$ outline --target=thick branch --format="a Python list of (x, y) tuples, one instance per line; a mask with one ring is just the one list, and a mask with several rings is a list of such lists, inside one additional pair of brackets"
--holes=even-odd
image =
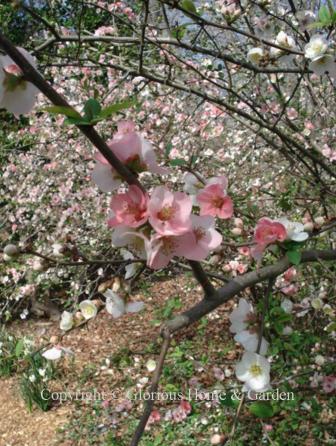
[[(286, 256), (273, 265), (267, 266), (255, 271), (249, 272), (233, 279), (224, 286), (218, 289), (211, 300), (204, 299), (194, 306), (165, 324), (164, 329), (168, 329), (171, 334), (196, 322), (206, 315), (214, 310), (221, 305), (240, 293), (245, 289), (271, 278), (274, 278), (285, 272), (291, 265)], [(310, 250), (302, 253), (301, 263), (305, 263), (323, 260), (327, 261), (336, 260), (336, 250)]]

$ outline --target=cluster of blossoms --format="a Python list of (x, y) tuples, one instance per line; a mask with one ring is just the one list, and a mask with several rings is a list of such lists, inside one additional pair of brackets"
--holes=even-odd
[[(227, 219), (233, 216), (233, 202), (227, 194), (228, 183), (226, 177), (220, 176), (211, 178), (203, 183), (196, 195), (191, 196), (184, 192), (174, 192), (163, 186), (155, 187), (150, 195), (145, 192), (135, 185), (131, 185), (126, 192), (118, 193), (112, 196), (110, 207), (110, 216), (107, 224), (113, 229), (112, 240), (114, 247), (128, 246), (129, 250), (135, 254), (141, 259), (145, 259), (150, 268), (157, 269), (165, 267), (174, 256), (183, 256), (190, 260), (204, 260), (210, 252), (219, 247), (223, 238), (215, 228), (215, 217)], [(121, 121), (118, 126), (118, 132), (109, 143), (111, 150), (123, 163), (137, 173), (148, 171), (158, 174), (168, 173), (166, 169), (158, 166), (152, 145), (137, 132), (133, 123), (126, 121)], [(93, 179), (102, 191), (113, 191), (120, 185), (121, 179), (105, 158), (98, 154), (96, 157), (97, 163), (93, 172)], [(199, 207), (199, 215), (192, 213), (194, 204)]]
[(263, 252), (266, 248), (268, 246), (278, 242), (283, 242), (287, 240), (298, 242), (302, 242), (308, 239), (309, 235), (308, 233), (304, 231), (304, 226), (302, 223), (290, 221), (284, 217), (276, 220), (272, 220), (268, 218), (261, 218), (257, 223), (254, 235), (255, 246), (251, 250), (252, 256), (256, 259), (260, 259)]
[[(329, 51), (330, 43), (326, 37), (320, 34), (314, 34), (304, 48), (304, 57), (310, 61), (309, 65), (309, 69), (317, 75), (322, 75), (327, 74), (333, 78), (336, 78), (336, 69), (335, 54), (333, 54)], [(297, 49), (294, 38), (283, 31), (280, 31), (272, 43), (282, 48), (273, 47), (268, 51), (262, 47), (253, 47), (248, 51), (247, 56), (250, 62), (257, 65), (270, 59), (275, 59), (284, 62), (291, 62), (296, 54), (290, 51)], [(304, 19), (309, 19), (312, 17), (308, 14)]]
[(309, 68), (317, 75), (322, 75), (328, 73), (332, 78), (336, 78), (336, 70), (335, 55), (328, 52), (329, 47), (329, 43), (327, 39), (323, 36), (319, 34), (311, 36), (309, 43), (305, 47), (305, 57), (310, 60)]
[(254, 313), (253, 306), (244, 299), (240, 298), (238, 307), (234, 309), (230, 316), (230, 323), (231, 321), (230, 331), (235, 334), (234, 339), (244, 347), (245, 351), (240, 362), (236, 366), (236, 375), (238, 379), (244, 382), (243, 391), (264, 392), (270, 388), (270, 364), (264, 356), (267, 352), (269, 343), (262, 336), (260, 339), (260, 330), (256, 314)]

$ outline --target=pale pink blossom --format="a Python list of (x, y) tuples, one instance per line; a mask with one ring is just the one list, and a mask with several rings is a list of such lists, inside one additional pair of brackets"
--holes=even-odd
[(198, 194), (196, 198), (200, 206), (200, 215), (209, 215), (214, 217), (218, 216), (219, 218), (226, 219), (232, 217), (233, 213), (233, 203), (231, 199), (226, 192), (227, 184), (227, 180), (225, 176), (221, 176), (219, 177), (215, 177), (210, 179), (207, 184)]
[(134, 228), (141, 226), (147, 221), (148, 217), (147, 209), (148, 195), (142, 192), (142, 191), (137, 185), (131, 185), (126, 193), (122, 193), (112, 196), (110, 207), (114, 216), (108, 220), (108, 225), (112, 227), (123, 225), (124, 226), (128, 226)]
[(222, 241), (222, 237), (220, 233), (215, 230), (215, 221), (213, 217), (209, 216), (201, 216), (191, 215), (192, 228), (191, 232), (194, 237), (194, 243), (186, 247), (185, 251), (183, 251), (183, 256), (190, 260), (195, 260), (199, 261), (205, 259), (209, 254), (213, 250), (220, 246)]
[[(146, 171), (158, 174), (164, 174), (168, 173), (168, 169), (158, 166), (155, 153), (150, 142), (144, 139), (142, 135), (135, 131), (135, 124), (130, 121), (120, 121), (118, 124), (118, 130), (114, 135), (112, 140), (108, 141), (109, 147), (113, 153), (119, 160), (133, 171), (139, 173)], [(114, 190), (120, 185), (121, 181), (120, 177), (108, 161), (100, 152), (95, 155), (97, 163), (92, 173), (92, 179), (102, 191), (107, 192)]]
[(150, 268), (154, 269), (158, 269), (163, 268), (168, 265), (171, 259), (175, 256), (183, 256), (185, 252), (189, 249), (189, 246), (194, 244), (194, 236), (191, 231), (179, 236), (164, 236), (159, 234), (155, 234), (150, 241), (146, 243), (147, 259), (147, 264)]
[(179, 235), (185, 233), (191, 229), (191, 221), (190, 216), (192, 208), (192, 203), (190, 198), (185, 193), (179, 192), (171, 192), (165, 186), (160, 186), (155, 188), (148, 203), (149, 221), (158, 234), (166, 236)]
[(328, 375), (330, 376), (327, 376), (323, 377), (322, 385), (323, 389), (326, 393), (330, 393), (336, 390), (336, 376)]
[[(4, 108), (18, 117), (20, 115), (29, 113), (34, 106), (38, 90), (32, 83), (25, 80), (21, 70), (9, 56), (5, 55), (6, 56), (0, 56), (0, 108)], [(24, 48), (17, 48), (33, 67), (36, 68), (36, 63), (35, 58), (28, 53)]]

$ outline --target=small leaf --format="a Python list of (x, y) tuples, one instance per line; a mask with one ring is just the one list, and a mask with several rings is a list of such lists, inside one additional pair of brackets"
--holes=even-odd
[(181, 166), (186, 164), (186, 161), (183, 159), (178, 158), (170, 160), (170, 165), (173, 166)]
[(253, 404), (249, 405), (249, 409), (251, 413), (259, 418), (269, 418), (273, 416), (274, 412), (274, 411), (270, 403), (265, 401), (258, 401), (260, 402), (251, 403)]
[(60, 114), (64, 115), (68, 117), (75, 118), (80, 118), (81, 116), (77, 111), (70, 107), (62, 106), (49, 106), (45, 108), (44, 109), (44, 110), (50, 113), (55, 114)]
[(225, 407), (229, 407), (233, 408), (239, 406), (239, 400), (235, 395), (235, 394), (230, 392), (226, 394), (225, 393), (225, 397), (221, 396), (219, 399), (220, 404)]
[(129, 99), (118, 103), (112, 104), (101, 110), (98, 116), (99, 119), (104, 119), (109, 117), (113, 114), (125, 109), (129, 108), (137, 103), (136, 99), (134, 97), (133, 99)]
[(182, 0), (181, 5), (182, 8), (187, 11), (193, 14), (197, 14), (197, 10), (192, 0)]
[(17, 343), (15, 347), (15, 354), (18, 359), (21, 355), (23, 351), (24, 345), (23, 341), (21, 338)]
[(287, 253), (286, 254), (290, 262), (294, 265), (299, 265), (301, 261), (301, 254), (299, 251), (295, 251), (293, 250), (291, 251), (287, 251)]
[(83, 109), (85, 117), (88, 121), (91, 121), (99, 115), (101, 111), (101, 107), (99, 103), (96, 99), (89, 99), (85, 104)]
[(172, 143), (168, 143), (165, 150), (165, 157), (168, 157), (173, 147)]

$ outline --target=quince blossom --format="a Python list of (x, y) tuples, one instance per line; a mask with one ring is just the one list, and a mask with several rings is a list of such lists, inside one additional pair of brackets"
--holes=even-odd
[(191, 223), (190, 216), (192, 208), (192, 203), (190, 198), (185, 193), (179, 192), (171, 192), (166, 187), (160, 186), (154, 189), (148, 204), (149, 222), (158, 234), (165, 236), (180, 235), (185, 233), (191, 229)]
[(108, 289), (104, 294), (106, 298), (106, 311), (114, 317), (112, 318), (118, 318), (127, 313), (133, 313), (141, 311), (144, 307), (144, 303), (139, 301), (140, 302), (134, 302), (126, 303), (119, 295), (112, 291), (113, 290)]
[(255, 47), (251, 49), (250, 49), (247, 54), (247, 57), (249, 61), (255, 64), (259, 64), (261, 60), (262, 60), (264, 56), (264, 52), (263, 48), (259, 47)]
[(239, 299), (238, 308), (234, 309), (229, 317), (231, 323), (230, 330), (231, 333), (238, 333), (242, 331), (247, 329), (251, 323), (251, 322), (256, 323), (256, 317), (251, 303), (247, 302), (247, 300), (243, 298)]
[(226, 219), (231, 218), (233, 214), (233, 203), (230, 197), (226, 194), (227, 184), (227, 180), (225, 176), (221, 176), (219, 177), (215, 177), (210, 179), (207, 184), (201, 191), (197, 196), (197, 200), (200, 206), (200, 215), (209, 215), (214, 217), (218, 216), (219, 218)]
[[(26, 114), (30, 112), (34, 106), (38, 90), (32, 83), (25, 80), (21, 70), (9, 56), (5, 55), (6, 56), (0, 56), (0, 108), (4, 108), (15, 115), (17, 117), (22, 114)], [(33, 67), (36, 68), (36, 63), (35, 58), (28, 53), (24, 48), (17, 48)]]
[(85, 300), (80, 303), (79, 307), (83, 316), (86, 320), (93, 318), (97, 315), (97, 307), (92, 301), (88, 300)]
[(69, 311), (64, 311), (61, 316), (60, 327), (60, 329), (66, 331), (70, 330), (73, 326), (73, 317), (72, 313), (68, 312)]
[(284, 225), (278, 221), (273, 221), (267, 218), (261, 218), (258, 222), (255, 231), (254, 237), (256, 244), (251, 250), (251, 253), (253, 257), (258, 259), (261, 255), (264, 250), (267, 246), (276, 242), (283, 242), (287, 237), (287, 233), (286, 229)]
[[(136, 173), (147, 171), (158, 174), (164, 174), (168, 172), (167, 168), (160, 167), (157, 163), (155, 152), (150, 142), (144, 139), (141, 134), (135, 131), (135, 123), (128, 121), (119, 121), (117, 132), (108, 143), (111, 150), (117, 157), (120, 161)], [(97, 162), (92, 174), (92, 179), (103, 192), (109, 192), (114, 190), (121, 184), (121, 180), (118, 174), (108, 162), (102, 154), (98, 153), (94, 156)]]
[(195, 242), (195, 238), (192, 232), (188, 232), (184, 234), (179, 236), (167, 236), (156, 234), (152, 237), (150, 241), (146, 243), (147, 257), (147, 264), (150, 268), (154, 269), (158, 269), (163, 268), (168, 265), (171, 259), (175, 256), (182, 256), (188, 251), (190, 246), (194, 246)]
[(237, 378), (241, 381), (245, 382), (245, 389), (252, 390), (256, 392), (263, 392), (269, 388), (270, 378), (270, 365), (268, 361), (262, 356), (258, 354), (250, 352), (245, 352), (242, 357), (241, 361), (236, 365), (235, 370)]
[(328, 43), (327, 39), (323, 36), (319, 34), (316, 34), (311, 37), (309, 42), (305, 46), (304, 50), (306, 59), (307, 58), (313, 60), (317, 58), (322, 57), (326, 52), (328, 48)]
[(194, 243), (187, 246), (185, 251), (183, 251), (183, 256), (190, 260), (194, 260), (199, 261), (205, 259), (209, 254), (209, 252), (215, 249), (220, 245), (222, 241), (222, 237), (220, 233), (214, 229), (215, 221), (213, 217), (209, 216), (203, 216), (191, 215), (192, 229), (191, 231), (194, 237)]
[[(257, 350), (259, 342), (259, 337), (258, 333), (252, 332), (248, 330), (243, 330), (238, 333), (234, 336), (234, 340), (242, 345), (246, 351), (255, 353)], [(259, 350), (259, 354), (264, 355), (266, 354), (269, 344), (264, 337), (262, 337), (260, 346)]]
[(287, 218), (284, 217), (277, 220), (277, 222), (278, 222), (285, 227), (287, 234), (287, 239), (299, 242), (305, 241), (309, 236), (309, 234), (308, 233), (304, 231), (304, 226), (302, 223), (289, 221)]
[(112, 227), (121, 225), (135, 228), (142, 225), (147, 221), (148, 217), (147, 211), (148, 195), (143, 193), (139, 187), (134, 185), (131, 185), (126, 193), (117, 194), (112, 197), (110, 206), (113, 214), (113, 217), (108, 220), (108, 225)]

